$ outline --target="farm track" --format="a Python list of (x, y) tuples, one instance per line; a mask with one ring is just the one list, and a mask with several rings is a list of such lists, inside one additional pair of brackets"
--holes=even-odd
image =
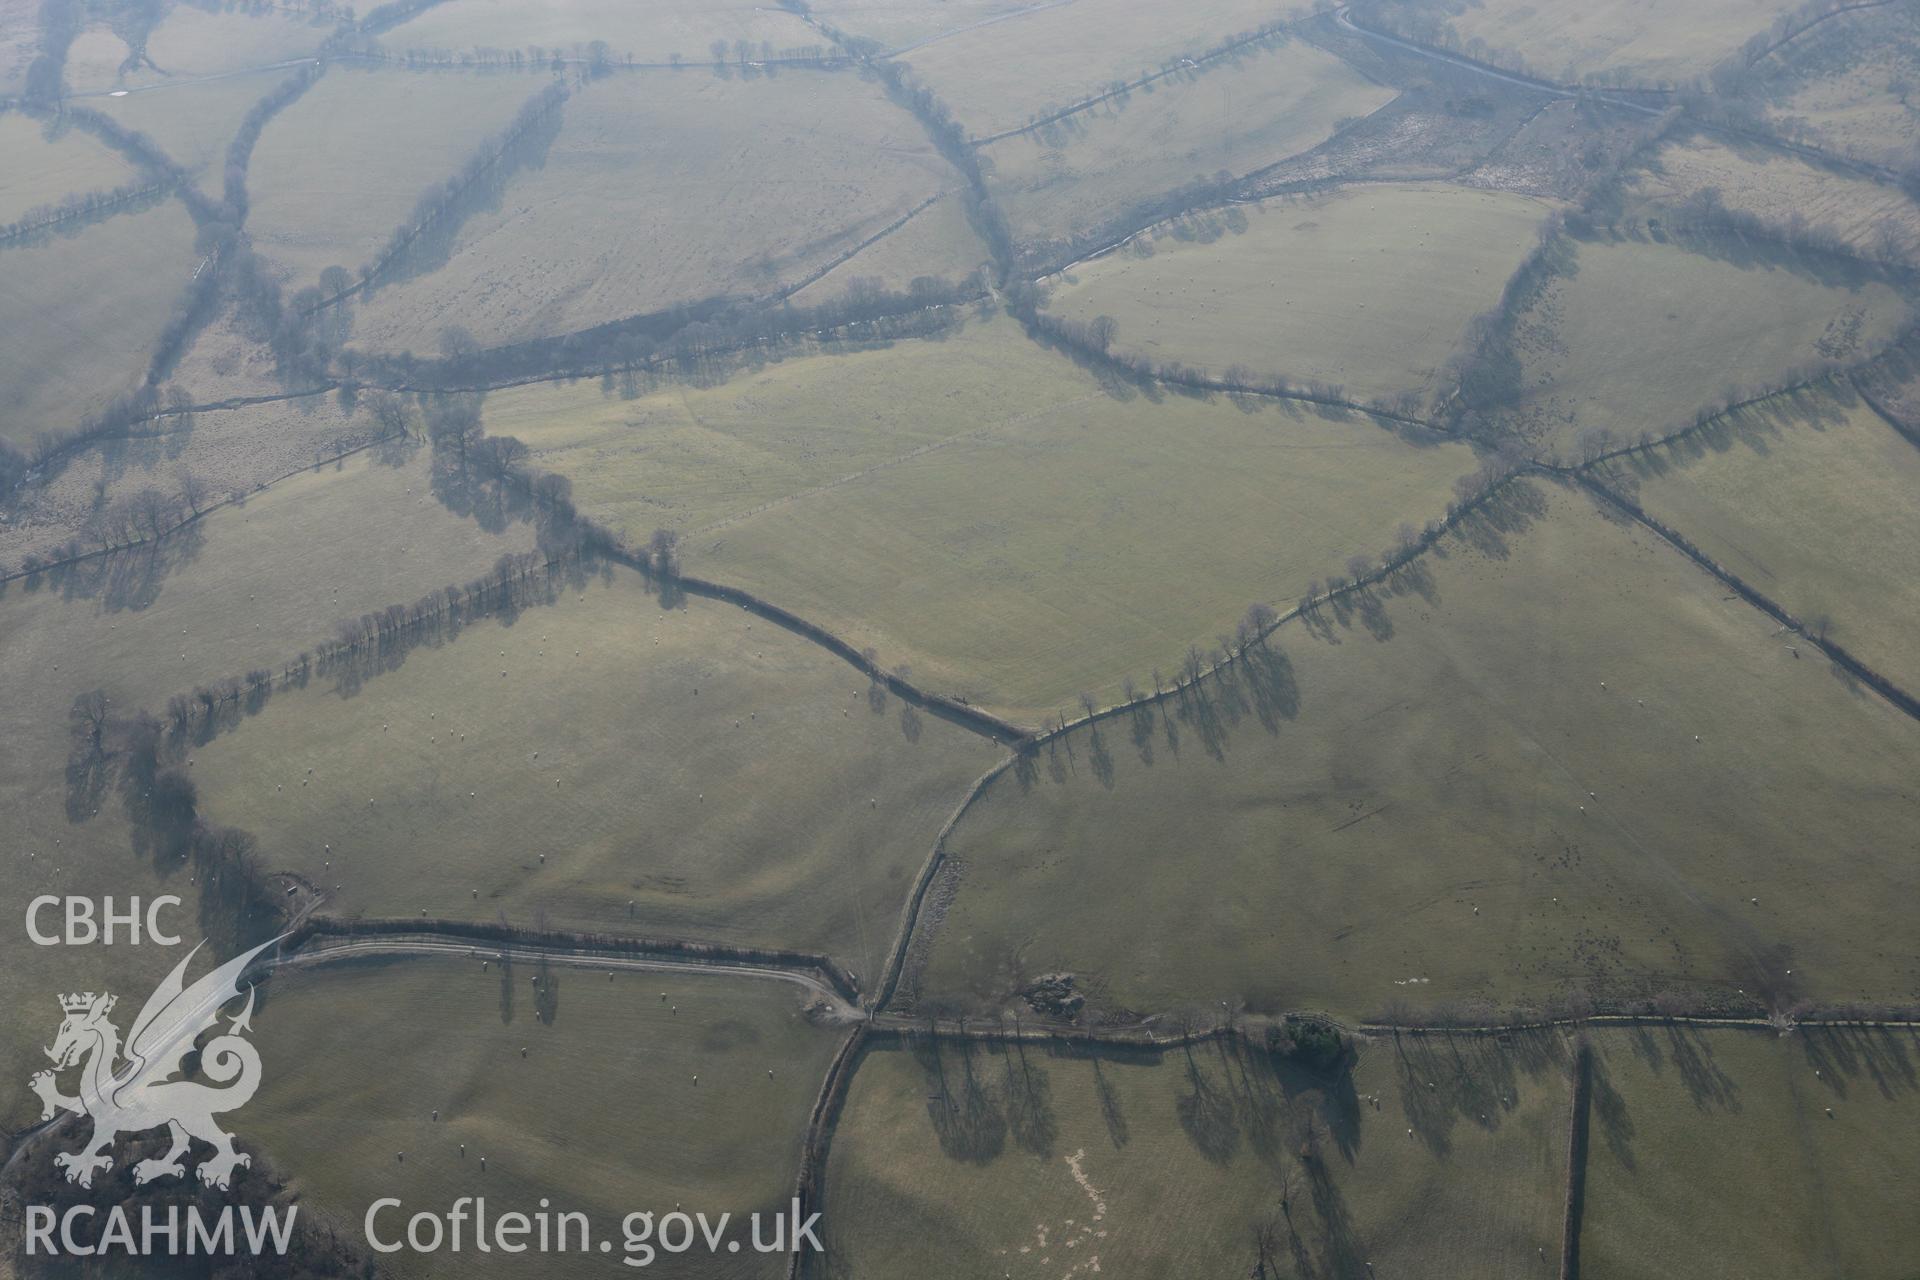
[(60, 101), (82, 101), (92, 99), (139, 96), (168, 89), (222, 81), (268, 72), (321, 64), (326, 60), (318, 56), (307, 56), (194, 77), (170, 78), (155, 84), (121, 89), (93, 90), (62, 94)]

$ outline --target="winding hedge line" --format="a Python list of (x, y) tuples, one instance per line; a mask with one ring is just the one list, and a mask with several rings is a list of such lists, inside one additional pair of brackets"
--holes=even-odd
[(596, 951), (714, 963), (731, 963), (766, 968), (811, 970), (820, 974), (835, 991), (850, 1002), (858, 1001), (859, 986), (850, 973), (827, 955), (788, 949), (598, 933), (532, 929), (505, 924), (432, 918), (410, 919), (383, 918), (352, 920), (315, 916), (306, 923), (302, 937), (387, 937), (413, 934), (478, 943), (535, 946), (567, 951)]

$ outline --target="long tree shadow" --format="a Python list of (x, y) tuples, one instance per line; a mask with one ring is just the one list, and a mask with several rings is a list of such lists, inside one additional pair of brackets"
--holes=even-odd
[(1177, 1100), (1176, 1108), (1180, 1124), (1199, 1153), (1213, 1163), (1225, 1165), (1239, 1148), (1241, 1137), (1233, 1100), (1222, 1083), (1213, 1079), (1199, 1061), (1190, 1043), (1183, 1047), (1187, 1091)]
[(951, 1158), (975, 1164), (989, 1163), (1003, 1151), (1008, 1130), (1007, 1119), (975, 1069), (972, 1040), (949, 1042), (934, 1036), (915, 1037), (914, 1051), (923, 1068), (927, 1083), (927, 1111), (942, 1151)]
[(1601, 1130), (1615, 1159), (1631, 1173), (1637, 1166), (1632, 1146), (1636, 1131), (1626, 1099), (1612, 1081), (1602, 1055), (1594, 1054), (1591, 1060), (1590, 1090), (1592, 1115), (1598, 1118)]
[(1015, 1141), (1022, 1149), (1042, 1157), (1051, 1155), (1058, 1133), (1058, 1120), (1051, 1103), (1051, 1081), (1044, 1067), (1030, 1061), (1028, 1047), (1023, 1041), (1017, 1039), (1002, 1047), (1008, 1127)]
[(1092, 1055), (1089, 1059), (1097, 1098), (1110, 1141), (1116, 1150), (1125, 1146), (1130, 1139), (1130, 1131), (1118, 1093), (1109, 1079), (1098, 1055)]
[(1854, 1080), (1865, 1076), (1882, 1098), (1891, 1099), (1920, 1090), (1920, 1075), (1916, 1074), (1912, 1046), (1916, 1034), (1913, 1030), (1850, 1024), (1802, 1024), (1799, 1034), (1803, 1059), (1817, 1073), (1816, 1078), (1837, 1098), (1846, 1098)]
[(1713, 1047), (1707, 1033), (1698, 1028), (1671, 1022), (1666, 1028), (1668, 1055), (1695, 1105), (1702, 1108), (1713, 1107), (1731, 1111), (1740, 1110), (1738, 1085), (1715, 1062)]

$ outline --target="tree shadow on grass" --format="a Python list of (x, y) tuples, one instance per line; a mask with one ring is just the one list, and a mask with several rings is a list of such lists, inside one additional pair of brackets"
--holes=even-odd
[(1612, 1154), (1622, 1167), (1630, 1172), (1638, 1168), (1632, 1147), (1636, 1131), (1626, 1099), (1612, 1081), (1603, 1056), (1596, 1053), (1591, 1058), (1591, 1114), (1598, 1119), (1602, 1133)]
[(1668, 1056), (1696, 1107), (1737, 1111), (1741, 1109), (1737, 1083), (1722, 1070), (1715, 1059), (1713, 1044), (1706, 1031), (1679, 1023), (1668, 1023), (1666, 1030)]
[(1914, 1065), (1915, 1033), (1911, 1028), (1872, 1027), (1860, 1024), (1802, 1024), (1799, 1031), (1803, 1058), (1825, 1088), (1838, 1098), (1847, 1098), (1855, 1081), (1868, 1081), (1880, 1096), (1889, 1100), (1920, 1090), (1920, 1077)]
[(1415, 1138), (1442, 1157), (1451, 1150), (1453, 1129), (1462, 1123), (1487, 1131), (1497, 1130), (1519, 1106), (1522, 1087), (1540, 1087), (1542, 1079), (1563, 1074), (1567, 1061), (1565, 1045), (1558, 1033), (1547, 1031), (1516, 1031), (1497, 1036), (1463, 1032), (1438, 1031), (1421, 1034), (1396, 1033), (1395, 1044), (1402, 1110)]
[(976, 1164), (988, 1164), (1003, 1152), (1009, 1127), (1005, 1114), (976, 1069), (973, 1042), (927, 1036), (914, 1039), (913, 1050), (924, 1071), (927, 1089), (927, 1111), (943, 1153), (953, 1159)]
[(129, 548), (78, 562), (53, 567), (27, 577), (23, 584), (28, 594), (45, 588), (65, 600), (94, 600), (107, 612), (142, 611), (156, 602), (170, 574), (197, 561), (206, 541), (202, 522), (196, 521), (172, 532), (156, 544)]
[(1059, 1131), (1058, 1120), (1052, 1104), (1050, 1079), (1044, 1065), (1033, 1060), (1033, 1052), (1024, 1041), (1016, 1039), (999, 1047), (1003, 1060), (1008, 1127), (1017, 1145), (1032, 1154), (1043, 1157), (1051, 1156)]
[(1197, 1151), (1210, 1162), (1223, 1165), (1229, 1162), (1240, 1147), (1241, 1131), (1233, 1099), (1224, 1080), (1211, 1073), (1191, 1043), (1182, 1047), (1186, 1091), (1177, 1099), (1176, 1108), (1180, 1124)]

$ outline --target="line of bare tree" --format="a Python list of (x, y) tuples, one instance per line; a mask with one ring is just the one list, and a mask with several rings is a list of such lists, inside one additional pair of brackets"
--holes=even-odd
[(620, 71), (660, 70), (675, 71), (710, 69), (754, 73), (785, 68), (835, 70), (853, 65), (853, 60), (818, 44), (775, 48), (769, 41), (754, 45), (743, 41), (715, 43), (704, 61), (671, 52), (665, 60), (637, 60), (631, 52), (616, 55), (605, 40), (577, 42), (565, 48), (534, 45), (518, 48), (480, 46), (464, 49), (409, 47), (395, 53), (367, 39), (343, 46), (339, 56), (417, 70), (482, 69), (515, 72), (563, 74), (570, 69), (582, 69), (588, 79)]
[(776, 355), (824, 337), (851, 342), (887, 341), (939, 333), (955, 321), (948, 309), (983, 297), (982, 283), (972, 277), (957, 283), (934, 277), (919, 277), (903, 292), (862, 285), (839, 298), (808, 307), (756, 305), (752, 300), (716, 298), (637, 316), (582, 331), (484, 349), (458, 329), (443, 336), (441, 356), (436, 360), (405, 352), (366, 356), (343, 352), (339, 367), (343, 378), (400, 390), (468, 390), (581, 377), (600, 377), (611, 392), (630, 397), (643, 392), (650, 374), (696, 380), (714, 376), (740, 354)]
[(1421, 398), (1416, 391), (1359, 401), (1348, 396), (1344, 386), (1311, 379), (1295, 382), (1280, 374), (1258, 372), (1243, 364), (1234, 364), (1216, 376), (1177, 360), (1154, 360), (1143, 355), (1116, 350), (1118, 323), (1105, 314), (1083, 321), (1041, 313), (1023, 298), (1013, 309), (1032, 335), (1081, 359), (1141, 382), (1154, 382), (1206, 392), (1249, 395), (1311, 403), (1335, 409), (1354, 411), (1428, 432), (1444, 430), (1420, 416)]
[(544, 125), (556, 124), (556, 117), (569, 96), (565, 85), (555, 82), (534, 93), (504, 130), (482, 143), (454, 175), (422, 195), (406, 220), (391, 234), (386, 245), (352, 275), (340, 267), (329, 268), (318, 295), (308, 299), (301, 309), (308, 314), (374, 288), (422, 238), (434, 234), (451, 220), (461, 220), (515, 168), (516, 147)]
[(69, 194), (57, 202), (36, 206), (11, 222), (0, 226), (0, 246), (28, 246), (44, 243), (55, 234), (70, 234), (114, 214), (137, 212), (153, 206), (175, 191), (176, 183), (171, 179), (132, 181), (109, 190)]
[[(244, 502), (250, 492), (239, 487), (220, 493), (197, 473), (183, 467), (175, 473), (172, 489), (150, 487), (117, 500), (90, 516), (82, 531), (44, 553), (29, 553), (11, 573), (0, 568), (0, 585), (23, 578), (31, 588), (43, 576), (57, 585), (63, 573), (81, 562), (138, 551), (151, 551), (216, 509)], [(347, 437), (336, 451), (318, 457), (311, 467), (337, 462), (392, 437), (377, 435)], [(0, 442), (0, 482), (4, 482), (8, 449)], [(255, 491), (309, 469), (304, 467), (256, 486)], [(170, 512), (174, 518), (171, 525), (155, 518)], [(151, 532), (157, 523), (164, 525), (157, 537)], [(179, 415), (190, 419), (188, 410)]]
[(237, 224), (244, 221), (248, 207), (246, 178), (253, 150), (266, 126), (273, 117), (297, 100), (324, 74), (325, 64), (318, 61), (295, 69), (289, 76), (250, 107), (226, 149), (223, 173), (223, 188), (227, 219)]
[[(919, 83), (905, 63), (872, 60), (866, 56), (862, 62), (879, 77), (889, 97), (914, 116), (937, 150), (966, 180), (964, 200), (970, 224), (984, 243), (1004, 285), (1015, 263), (1014, 239), (1007, 222), (989, 194), (980, 159), (963, 127), (954, 119), (946, 106), (930, 89)], [(831, 28), (822, 28), (857, 56), (861, 46)]]

